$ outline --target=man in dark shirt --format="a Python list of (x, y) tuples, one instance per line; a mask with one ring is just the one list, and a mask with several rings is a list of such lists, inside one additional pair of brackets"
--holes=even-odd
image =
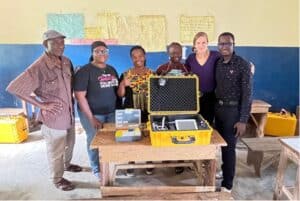
[(250, 114), (252, 91), (252, 76), (249, 63), (239, 56), (236, 55), (234, 51), (234, 34), (227, 32), (223, 32), (218, 39), (218, 46), (221, 57), (216, 64), (216, 96), (217, 100), (215, 108), (215, 122), (216, 128), (228, 144), (226, 147), (222, 147), (222, 163), (223, 179), (220, 190), (230, 192), (232, 188), (235, 171), (236, 155), (235, 150), (237, 138), (245, 132), (246, 128), (246, 124)]

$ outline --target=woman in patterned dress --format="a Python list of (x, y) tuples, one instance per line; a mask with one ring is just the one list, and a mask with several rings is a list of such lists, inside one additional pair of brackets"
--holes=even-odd
[(148, 86), (148, 79), (152, 72), (149, 68), (145, 66), (146, 60), (145, 54), (145, 50), (140, 46), (133, 46), (130, 51), (130, 55), (134, 66), (132, 67), (121, 75), (121, 81), (118, 90), (118, 95), (125, 98), (123, 106), (125, 108), (131, 108), (140, 109), (142, 114), (141, 119), (143, 123), (147, 122), (148, 118), (147, 104)]
[[(130, 55), (134, 66), (132, 67), (121, 75), (119, 88), (118, 89), (118, 96), (125, 98), (123, 102), (123, 108), (133, 108), (141, 110), (141, 119), (142, 123), (146, 123), (148, 119), (147, 103), (148, 87), (148, 79), (152, 72), (149, 68), (145, 66), (146, 64), (146, 53), (143, 47), (139, 46), (133, 46), (130, 51)], [(128, 176), (134, 176), (134, 169), (127, 169), (126, 174)], [(149, 175), (153, 174), (153, 168), (146, 168), (146, 174)], [(150, 161), (146, 163), (151, 163)], [(129, 162), (132, 164), (133, 162)]]

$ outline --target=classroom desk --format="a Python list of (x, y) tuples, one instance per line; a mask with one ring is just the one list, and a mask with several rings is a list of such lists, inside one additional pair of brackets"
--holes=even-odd
[[(285, 138), (279, 139), (280, 142), (282, 146), (280, 157), (280, 159), (277, 172), (276, 182), (274, 195), (273, 199), (276, 200), (281, 199), (282, 194), (283, 195), (287, 196), (288, 200), (299, 200), (300, 198), (300, 187), (299, 183), (300, 179), (300, 137), (292, 137), (290, 138)], [(284, 183), (284, 175), (287, 167), (287, 163), (289, 159), (297, 165), (297, 173), (294, 186), (290, 187), (287, 187)]]
[(266, 122), (267, 118), (267, 114), (271, 105), (261, 100), (254, 100), (252, 101), (250, 117), (251, 119), (254, 123), (256, 127), (256, 132), (255, 130), (256, 137), (263, 137), (264, 135), (264, 129)]
[[(226, 143), (217, 131), (213, 131), (210, 145), (194, 146), (162, 147), (153, 147), (150, 142), (149, 131), (144, 130), (142, 140), (133, 142), (116, 142), (114, 135), (114, 124), (105, 124), (103, 129), (99, 130), (92, 142), (91, 147), (99, 150), (101, 170), (102, 171), (101, 186), (100, 188), (103, 196), (119, 195), (126, 192), (127, 195), (131, 190), (139, 192), (143, 191), (164, 192), (171, 192), (171, 191), (191, 193), (200, 192), (215, 191), (216, 156), (218, 149), (222, 146), (226, 146)], [(142, 168), (174, 167), (179, 166), (178, 160), (191, 161), (193, 162), (181, 163), (180, 165), (187, 166), (191, 166), (194, 170), (199, 179), (201, 186), (176, 186), (134, 187), (113, 187), (117, 169)], [(139, 164), (128, 164), (129, 161), (141, 162), (148, 161), (153, 161), (156, 163), (150, 164), (143, 163)], [(166, 161), (174, 161), (169, 164), (160, 163), (156, 164), (157, 162)]]

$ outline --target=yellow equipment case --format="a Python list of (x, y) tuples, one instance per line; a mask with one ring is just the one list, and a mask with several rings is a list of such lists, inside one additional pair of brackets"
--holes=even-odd
[(277, 136), (294, 136), (295, 134), (295, 132), (297, 121), (295, 114), (288, 112), (284, 111), (278, 113), (274, 113), (270, 112), (267, 114), (267, 121), (265, 127), (264, 132), (266, 135)]
[(197, 75), (177, 76), (160, 76), (154, 75), (149, 77), (148, 88), (149, 89), (148, 102), (149, 120), (147, 124), (147, 127), (150, 132), (150, 137), (152, 146), (162, 147), (167, 146), (180, 146), (203, 145), (210, 144), (211, 136), (213, 130), (208, 123), (198, 112), (200, 108), (199, 105), (199, 83)]
[(25, 117), (24, 117), (20, 115), (7, 115), (3, 116), (0, 116), (0, 143), (19, 143), (27, 139), (28, 137), (28, 131)]

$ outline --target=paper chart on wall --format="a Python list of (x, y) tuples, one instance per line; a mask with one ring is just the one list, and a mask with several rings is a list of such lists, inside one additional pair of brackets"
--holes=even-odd
[(125, 44), (123, 45), (134, 44), (140, 44), (140, 35), (141, 31), (140, 27), (140, 22), (139, 17), (133, 16), (120, 16), (118, 19), (118, 29), (119, 37), (118, 35), (119, 43), (120, 44)]
[(100, 27), (85, 27), (84, 32), (85, 30), (85, 39), (99, 39), (101, 35), (102, 32)]
[(65, 35), (68, 39), (80, 38), (84, 38), (84, 15), (82, 14), (75, 13), (71, 14), (47, 14), (47, 19), (48, 29), (53, 29), (60, 32)]
[(214, 16), (186, 16), (182, 15), (181, 17), (180, 15), (180, 41), (183, 43), (188, 43), (188, 44), (192, 43), (194, 35), (200, 31), (205, 32), (207, 33), (209, 41), (210, 41), (214, 40), (215, 36), (215, 20)]
[(166, 27), (166, 17), (162, 15), (145, 15), (139, 17), (140, 21), (140, 26), (141, 30), (140, 35), (140, 44), (148, 51), (165, 51), (166, 47), (167, 36)]
[(101, 33), (100, 38), (107, 39), (118, 39), (119, 34), (118, 31), (118, 21), (119, 15), (118, 13), (108, 12), (97, 13), (97, 28), (98, 26), (101, 30)]
[(106, 45), (114, 45), (118, 44), (118, 41), (115, 39), (89, 39), (81, 38), (83, 39), (70, 39), (69, 42), (70, 44), (77, 45), (91, 45), (94, 41), (99, 40), (100, 40), (106, 43)]

